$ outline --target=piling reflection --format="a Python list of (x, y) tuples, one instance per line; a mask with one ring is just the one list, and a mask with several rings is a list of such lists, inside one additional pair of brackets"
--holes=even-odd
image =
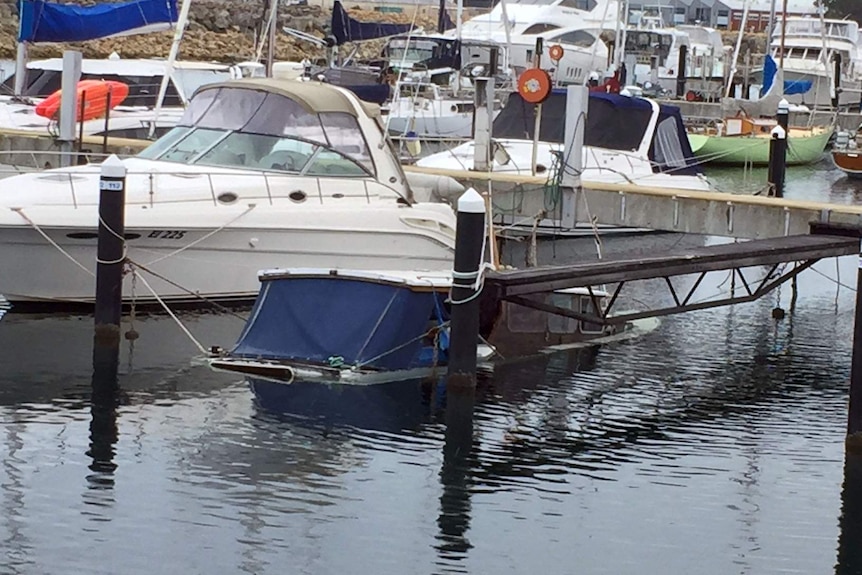
[(471, 482), (473, 463), (473, 444), (475, 388), (454, 386), (446, 391), (445, 423), (446, 425), (442, 467), (439, 475), (441, 484), (440, 510), (437, 522), (439, 530), (436, 546), (439, 558), (439, 562), (450, 567), (453, 560), (463, 560), (472, 546), (467, 536), (471, 517)]
[(91, 405), (90, 442), (87, 454), (92, 460), (88, 468), (93, 472), (86, 477), (91, 489), (111, 489), (114, 484), (114, 472), (117, 466), (114, 460), (116, 443), (118, 439), (117, 410), (119, 403), (118, 369), (119, 361), (118, 349), (108, 346), (102, 346), (97, 343), (94, 347)]
[(862, 574), (862, 527), (862, 452), (848, 450), (845, 459), (842, 493), (842, 508), (839, 523), (840, 530), (838, 544), (837, 563), (835, 569), (836, 575), (857, 575)]

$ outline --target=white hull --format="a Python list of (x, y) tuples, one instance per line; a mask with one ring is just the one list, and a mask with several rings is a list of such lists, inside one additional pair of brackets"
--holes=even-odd
[[(784, 97), (792, 104), (800, 104), (812, 107), (832, 107), (832, 79), (823, 72), (803, 70), (794, 70), (792, 64), (785, 62), (784, 81), (812, 81), (812, 88), (804, 94), (789, 95)], [(859, 82), (852, 82), (842, 79), (841, 86), (854, 91), (842, 91), (839, 95), (839, 105), (858, 105), (860, 101), (860, 96), (858, 92)]]
[(433, 112), (418, 111), (412, 115), (406, 115), (394, 116), (390, 114), (387, 119), (389, 133), (396, 136), (403, 136), (411, 132), (415, 133), (419, 137), (462, 138), (472, 138), (472, 125), (473, 117), (472, 112), (468, 113), (438, 116), (434, 115)]
[[(429, 222), (454, 223), (437, 205), (424, 209), (421, 204), (414, 207), (359, 206), (345, 209), (267, 209), (255, 213), (254, 209), (225, 229), (214, 231), (246, 210), (246, 206), (219, 209), (220, 214), (205, 215), (202, 206), (169, 214), (157, 210), (127, 211), (126, 234), (129, 260), (170, 280), (166, 282), (141, 269), (140, 274), (164, 300), (191, 300), (197, 295), (209, 298), (232, 299), (254, 298), (259, 289), (258, 270), (275, 267), (321, 267), (386, 270), (396, 269), (451, 270), (454, 238), (432, 228)], [(11, 302), (92, 302), (95, 296), (96, 230), (92, 223), (98, 219), (94, 208), (80, 209), (34, 208), (23, 211), (62, 251), (46, 240), (42, 234), (15, 212), (4, 215), (0, 231), (0, 290)], [(124, 299), (153, 300), (152, 292), (139, 280), (133, 292), (130, 274), (124, 280)], [(367, 209), (362, 224), (357, 223), (356, 213)]]

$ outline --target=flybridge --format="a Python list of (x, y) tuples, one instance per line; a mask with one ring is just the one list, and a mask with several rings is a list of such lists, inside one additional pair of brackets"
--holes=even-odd
[(68, 4), (51, 3), (40, 0), (23, 0), (20, 4), (20, 23), (18, 41), (31, 43), (50, 42), (77, 42), (113, 36), (146, 33), (170, 29), (178, 18), (176, 0), (136, 0), (129, 2), (100, 4), (86, 7)]

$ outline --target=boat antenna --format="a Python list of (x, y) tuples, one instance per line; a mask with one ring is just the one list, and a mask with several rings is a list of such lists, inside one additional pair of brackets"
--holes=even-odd
[[(165, 71), (162, 77), (158, 94), (153, 118), (148, 131), (148, 136), (151, 140), (154, 135), (158, 118), (166, 95), (168, 83), (174, 72), (175, 62), (177, 58), (180, 44), (187, 24), (190, 10), (191, 0), (182, 0), (180, 12), (176, 25), (174, 36), (165, 66)], [(186, 94), (181, 94), (184, 104), (187, 103), (188, 98)]]

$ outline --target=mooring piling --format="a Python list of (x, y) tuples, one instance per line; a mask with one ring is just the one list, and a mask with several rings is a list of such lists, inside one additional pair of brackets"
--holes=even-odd
[(849, 400), (847, 438), (847, 447), (857, 451), (862, 451), (862, 254), (860, 254), (857, 269), (857, 281), (851, 367)]
[(676, 89), (676, 96), (679, 98), (683, 98), (685, 94), (687, 77), (686, 70), (687, 63), (688, 47), (682, 44), (679, 48), (679, 54), (677, 66)]
[(841, 80), (842, 57), (839, 51), (835, 51), (833, 55), (833, 82), (831, 92), (831, 103), (833, 108), (837, 111), (840, 104)]
[(787, 132), (780, 124), (772, 129), (769, 149), (768, 182), (771, 195), (779, 198), (783, 197), (783, 193), (786, 168)]
[(471, 187), (459, 198), (457, 206), (457, 221), (453, 277), (450, 302), (451, 306), (451, 331), (449, 355), (449, 364), (447, 384), (475, 385), (475, 375), (477, 364), (477, 352), (480, 322), (479, 298), (481, 291), (481, 267), (484, 249), (486, 201)]
[(112, 342), (116, 337), (116, 345), (119, 345), (119, 330), (121, 313), (123, 272), (125, 255), (124, 223), (126, 168), (122, 161), (115, 155), (111, 155), (101, 164), (97, 258), (95, 318), (95, 328), (98, 341), (100, 334)]

